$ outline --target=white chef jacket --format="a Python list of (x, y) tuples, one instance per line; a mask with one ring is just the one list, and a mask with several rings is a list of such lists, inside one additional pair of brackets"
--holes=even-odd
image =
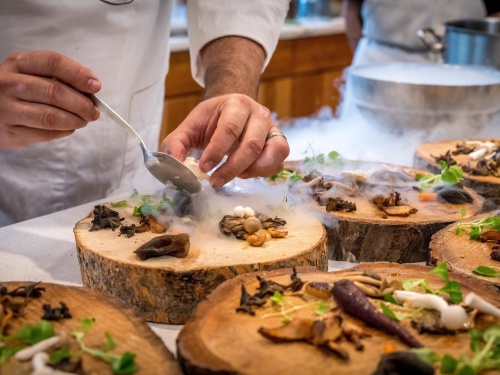
[[(127, 120), (139, 134), (150, 149), (156, 150), (158, 146), (164, 96), (164, 81), (168, 68), (170, 22), (173, 0), (136, 0), (130, 3), (122, 0), (1, 0), (0, 5), (0, 62), (15, 51), (53, 50), (63, 54), (90, 68), (102, 80), (102, 89), (98, 95)], [(18, 150), (0, 150), (0, 226), (46, 214), (105, 197), (109, 190), (133, 180), (135, 174), (147, 174), (140, 148), (124, 131), (102, 114), (99, 120), (63, 139), (37, 144)], [(199, 55), (200, 48), (211, 40), (227, 35), (236, 35), (253, 39), (262, 45), (267, 54), (266, 65), (275, 49), (288, 7), (288, 0), (189, 0), (188, 5), (188, 28), (193, 77), (201, 84), (204, 71)]]
[(483, 18), (486, 14), (486, 9), (483, 0), (365, 0), (362, 5), (361, 12), (363, 23), (362, 37), (356, 49), (352, 62), (352, 66), (376, 63), (403, 62), (426, 62), (433, 61), (433, 57), (416, 34), (418, 29), (428, 27), (435, 29), (438, 35), (444, 35), (445, 23), (453, 20)]

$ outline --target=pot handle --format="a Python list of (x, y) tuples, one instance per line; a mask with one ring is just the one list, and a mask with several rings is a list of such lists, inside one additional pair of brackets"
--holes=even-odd
[(444, 47), (440, 36), (437, 35), (433, 28), (423, 28), (422, 29), (418, 29), (416, 33), (419, 38), (429, 49), (431, 53), (438, 54), (442, 54)]

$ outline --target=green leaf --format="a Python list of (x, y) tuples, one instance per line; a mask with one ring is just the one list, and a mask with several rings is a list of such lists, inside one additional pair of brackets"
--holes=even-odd
[(416, 349), (411, 349), (411, 352), (415, 354), (422, 361), (432, 366), (441, 360), (441, 357), (435, 352), (428, 348), (420, 348)]
[(284, 299), (281, 293), (277, 291), (275, 291), (273, 295), (273, 296), (270, 297), (271, 302), (274, 304), (281, 304), (281, 306), (284, 302)]
[(476, 373), (473, 368), (469, 365), (465, 365), (459, 369), (456, 373), (458, 375), (476, 375)]
[(24, 348), (20, 346), (15, 346), (11, 347), (3, 346), (5, 347), (0, 347), (0, 366), (8, 361), (9, 358), (13, 356), (16, 352), (17, 352)]
[(92, 318), (86, 317), (88, 318), (83, 318), (81, 321), (81, 325), (84, 331), (87, 332), (92, 328), (95, 322), (94, 318)]
[(328, 153), (328, 157), (330, 160), (334, 160), (339, 158), (341, 154), (336, 151), (332, 151)]
[(455, 359), (451, 356), (447, 354), (445, 354), (442, 358), (440, 370), (442, 374), (452, 374), (455, 372), (457, 365), (457, 360)]
[(386, 304), (382, 303), (381, 304), (381, 309), (383, 313), (383, 314), (396, 321), (399, 321), (398, 317), (396, 315)]
[(24, 343), (31, 345), (35, 344), (41, 341), (54, 336), (55, 334), (53, 326), (50, 322), (45, 320), (41, 320), (37, 325), (23, 325), (19, 330), (13, 337), (14, 338)]
[(137, 365), (135, 361), (135, 354), (128, 352), (126, 352), (119, 357), (113, 360), (111, 364), (111, 368), (114, 374), (131, 374), (137, 371)]
[(466, 215), (466, 209), (463, 207), (460, 211), (461, 218), (464, 218)]
[(417, 287), (418, 286), (422, 285), (425, 281), (424, 279), (417, 279), (413, 278), (411, 279), (407, 279), (402, 281), (402, 288), (405, 290), (410, 291)]
[(120, 200), (122, 201), (112, 202), (111, 203), (111, 207), (115, 208), (118, 207), (126, 207), (128, 205), (128, 201), (126, 200)]
[(486, 266), (478, 266), (477, 268), (473, 269), (473, 272), (480, 275), (488, 277), (500, 277), (500, 272), (498, 272), (491, 268)]
[(106, 340), (106, 344), (101, 348), (101, 350), (106, 351), (112, 350), (116, 348), (116, 344), (113, 339), (111, 335), (107, 330), (105, 333)]
[(388, 302), (398, 305), (400, 305), (393, 296), (392, 294), (385, 294), (384, 296), (383, 294), (383, 299)]
[(449, 295), (450, 301), (454, 303), (458, 303), (462, 302), (463, 298), (462, 293), (460, 288), (460, 284), (456, 281), (448, 281), (444, 287), (440, 289), (441, 292), (445, 292)]
[(50, 354), (49, 360), (51, 364), (56, 364), (62, 361), (71, 357), (71, 354), (69, 350), (66, 346), (63, 347), (55, 351)]
[(330, 306), (325, 302), (321, 301), (318, 305), (318, 308), (313, 312), (317, 315), (322, 315), (330, 311)]
[(438, 276), (442, 278), (443, 280), (448, 281), (449, 281), (449, 277), (446, 263), (445, 262), (441, 262), (443, 263), (438, 264), (435, 268), (428, 272), (429, 274), (433, 274)]

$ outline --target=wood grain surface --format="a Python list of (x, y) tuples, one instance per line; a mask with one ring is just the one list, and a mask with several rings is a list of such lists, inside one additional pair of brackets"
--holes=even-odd
[[(427, 170), (433, 173), (440, 173), (441, 169), (440, 165), (434, 158), (443, 155), (449, 150), (456, 150), (456, 145), (463, 140), (450, 140), (441, 142), (425, 143), (420, 145), (415, 152), (413, 165), (417, 168)], [(472, 175), (468, 173), (464, 173), (464, 185), (470, 187), (478, 193), (487, 198), (487, 204), (484, 211), (498, 208), (500, 204), (500, 178), (492, 176), (480, 176)], [(474, 167), (477, 162), (470, 159), (468, 155), (454, 155), (453, 157), (459, 165), (463, 165), (469, 163)]]
[(447, 263), (449, 267), (465, 274), (470, 277), (478, 279), (483, 282), (496, 285), (500, 287), (500, 277), (484, 277), (471, 271), (479, 266), (495, 267), (496, 271), (500, 269), (500, 262), (495, 260), (490, 257), (491, 249), (494, 243), (488, 242), (483, 242), (475, 240), (471, 240), (465, 231), (459, 235), (456, 234), (457, 225), (462, 222), (469, 222), (478, 219), (483, 219), (492, 216), (491, 212), (461, 220), (457, 223), (452, 224), (437, 232), (432, 238), (430, 245), (430, 264), (436, 264), (443, 261)]
[[(170, 374), (175, 375), (181, 373), (177, 362), (171, 353), (143, 320), (121, 302), (114, 298), (105, 297), (87, 288), (45, 283), (36, 285), (45, 289), (40, 298), (31, 300), (24, 310), (24, 315), (10, 322), (7, 333), (11, 334), (17, 331), (24, 324), (34, 325), (39, 323), (43, 314), (43, 304), (50, 304), (52, 308), (59, 307), (62, 300), (67, 305), (73, 318), (52, 322), (56, 333), (64, 331), (70, 338), (70, 352), (78, 352), (79, 346), (71, 334), (75, 330), (82, 330), (81, 320), (85, 318), (91, 318), (95, 320), (93, 327), (89, 330), (84, 339), (85, 344), (92, 348), (100, 348), (106, 343), (105, 332), (109, 332), (116, 344), (116, 348), (111, 353), (120, 354), (128, 351), (136, 354), (135, 360), (138, 366), (137, 375), (148, 374), (166, 375)], [(82, 367), (84, 374), (112, 374), (109, 364), (96, 359), (85, 353), (82, 358)], [(23, 367), (27, 369), (31, 368), (29, 362), (20, 367), (12, 362), (0, 367), (0, 374), (13, 374), (16, 368)], [(6, 286), (9, 292), (17, 287), (31, 284), (24, 282), (4, 282), (0, 284)]]
[[(268, 241), (261, 247), (252, 247), (247, 242), (223, 236), (216, 227), (209, 237), (200, 239), (192, 238), (189, 253), (186, 258), (177, 258), (166, 256), (140, 261), (134, 252), (139, 246), (157, 235), (150, 232), (137, 234), (133, 237), (119, 236), (118, 231), (107, 230), (89, 231), (92, 219), (91, 215), (77, 223), (74, 229), (83, 284), (104, 294), (118, 297), (134, 310), (141, 317), (148, 321), (175, 324), (183, 324), (191, 315), (197, 304), (222, 282), (243, 273), (289, 267), (310, 265), (325, 272), (328, 268), (325, 229), (319, 220), (306, 213), (297, 218), (286, 217), (288, 233), (287, 237)], [(138, 223), (138, 217), (132, 216), (132, 207), (116, 208), (127, 224)]]
[[(275, 343), (258, 334), (259, 327), (278, 327), (283, 325), (281, 316), (262, 318), (265, 313), (275, 311), (268, 302), (261, 308), (255, 308), (256, 316), (243, 313), (238, 313), (234, 310), (239, 306), (242, 283), (250, 294), (255, 293), (259, 284), (255, 274), (239, 276), (222, 284), (203, 302), (199, 305), (194, 315), (187, 323), (178, 336), (177, 345), (179, 360), (186, 374), (313, 374), (332, 373), (336, 375), (371, 374), (377, 366), (386, 344), (394, 345), (396, 350), (408, 350), (407, 346), (395, 338), (365, 325), (354, 318), (346, 318), (372, 337), (362, 339), (366, 349), (358, 352), (347, 344), (343, 347), (349, 352), (350, 360), (345, 362), (334, 355), (303, 342)], [(389, 279), (398, 279), (421, 278), (426, 275), (431, 285), (439, 286), (442, 280), (427, 275), (431, 267), (412, 265), (403, 265), (385, 262), (359, 264), (355, 269), (371, 271)], [(426, 346), (441, 354), (448, 353), (457, 357), (462, 353), (469, 353), (469, 339), (466, 331), (453, 335), (443, 335), (417, 334), (407, 320), (403, 324)], [(500, 305), (500, 294), (492, 287), (456, 272), (450, 272), (450, 278), (460, 282), (464, 294), (472, 290), (496, 305)], [(304, 281), (320, 281), (333, 282), (342, 278), (349, 270), (329, 273), (319, 272), (311, 268), (299, 268), (298, 275)], [(289, 283), (292, 270), (284, 269), (257, 273), (261, 277), (284, 284)], [(318, 319), (311, 309), (296, 310), (291, 317)], [(302, 301), (298, 298), (292, 301), (298, 304)]]

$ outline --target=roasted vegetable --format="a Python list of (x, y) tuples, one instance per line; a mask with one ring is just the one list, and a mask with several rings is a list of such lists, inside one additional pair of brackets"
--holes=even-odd
[(335, 282), (332, 292), (334, 298), (340, 308), (346, 313), (390, 335), (395, 335), (404, 343), (412, 347), (419, 348), (423, 345), (417, 340), (401, 325), (380, 312), (369, 301), (365, 295), (351, 280), (344, 279)]

